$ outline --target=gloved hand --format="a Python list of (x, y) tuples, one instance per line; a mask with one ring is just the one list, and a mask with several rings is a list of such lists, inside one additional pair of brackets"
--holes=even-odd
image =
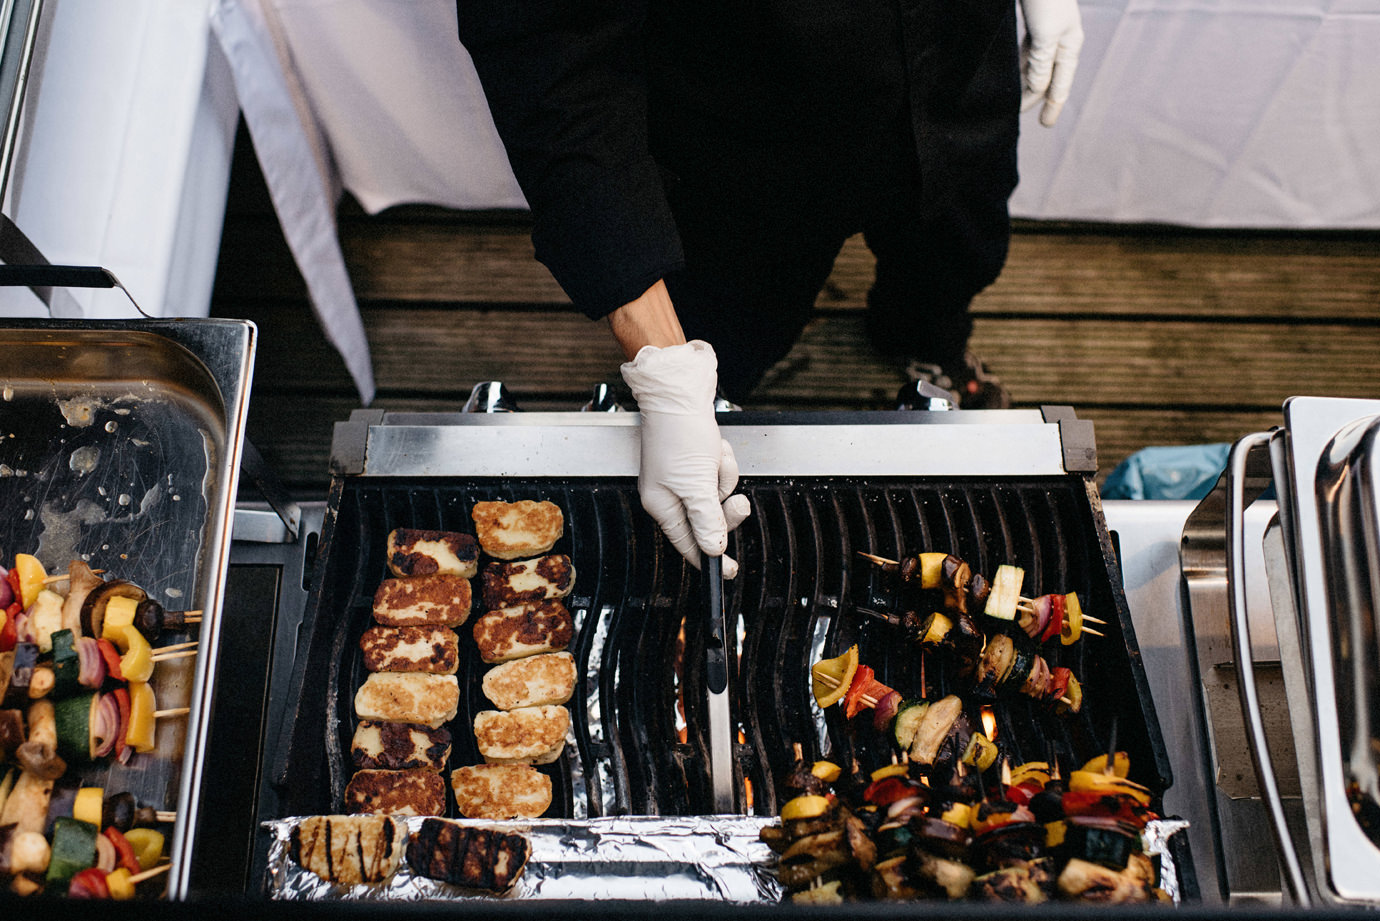
[(1039, 121), (1046, 127), (1053, 127), (1069, 95), (1084, 37), (1077, 0), (1020, 0), (1026, 33), (1022, 48), (1022, 112), (1044, 101)]
[[(717, 360), (711, 346), (701, 340), (663, 348), (644, 346), (632, 361), (621, 365), (622, 375), (636, 399), (641, 416), (641, 449), (639, 492), (644, 509), (652, 516), (674, 547), (697, 569), (700, 565), (700, 553), (718, 556), (725, 553), (728, 535), (751, 511), (746, 496), (732, 494), (738, 480), (738, 467), (730, 446), (720, 435), (713, 408), (717, 383)], [(737, 564), (725, 555), (722, 565), (725, 578), (736, 576)]]

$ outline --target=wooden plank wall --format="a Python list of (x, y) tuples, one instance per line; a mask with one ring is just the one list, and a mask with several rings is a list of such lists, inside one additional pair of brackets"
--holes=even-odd
[[(1101, 476), (1142, 446), (1228, 441), (1279, 423), (1282, 400), (1293, 394), (1380, 398), (1380, 234), (1204, 232), (1165, 227), (1077, 226), (1021, 223), (1003, 276), (976, 300), (974, 347), (1007, 382), (1019, 407), (1066, 403), (1095, 424)], [(544, 268), (532, 259), (525, 215), (457, 213), (408, 206), (370, 218), (348, 201), (340, 209), (341, 240), (373, 352), (379, 409), (456, 410), (478, 380), (504, 380), (527, 410), (575, 409), (595, 383), (618, 383), (619, 354), (604, 326), (576, 314)], [(248, 146), (241, 144), (236, 160), (212, 313), (255, 320), (261, 333), (248, 434), (292, 491), (305, 499), (324, 497), (332, 425), (360, 405), (342, 365), (315, 323)], [(861, 320), (872, 260), (858, 239), (848, 242), (799, 346), (774, 370), (749, 406), (754, 409), (888, 409), (900, 379), (867, 348)]]

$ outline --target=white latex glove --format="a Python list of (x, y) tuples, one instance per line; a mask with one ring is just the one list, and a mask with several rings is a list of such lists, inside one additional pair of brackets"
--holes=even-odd
[[(710, 344), (700, 341), (663, 348), (644, 346), (632, 361), (621, 365), (622, 375), (637, 401), (641, 417), (641, 448), (639, 492), (644, 509), (652, 516), (674, 547), (697, 569), (700, 565), (700, 553), (721, 557), (725, 553), (729, 531), (737, 527), (751, 511), (746, 496), (732, 494), (738, 482), (738, 467), (731, 448), (719, 433), (713, 407), (717, 384), (717, 360)], [(723, 577), (731, 578), (737, 574), (737, 564), (725, 555), (723, 562)]]
[(1042, 125), (1052, 128), (1069, 96), (1084, 37), (1077, 0), (1020, 0), (1026, 33), (1022, 48), (1022, 112), (1044, 102), (1039, 119)]

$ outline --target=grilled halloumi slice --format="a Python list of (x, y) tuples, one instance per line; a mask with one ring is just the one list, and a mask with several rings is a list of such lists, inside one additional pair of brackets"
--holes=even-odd
[(456, 676), (421, 673), (371, 673), (356, 692), (354, 699), (355, 712), (358, 719), (408, 723), (437, 728), (455, 717), (459, 700), (459, 688)]
[(443, 815), (446, 810), (444, 779), (438, 771), (426, 769), (394, 770), (380, 769), (366, 769), (356, 772), (346, 786), (344, 800), (347, 812), (392, 815), (432, 816)]
[(502, 820), (517, 818), (536, 818), (544, 814), (551, 805), (553, 787), (550, 777), (528, 764), (482, 764), (458, 768), (451, 772), (450, 780), (459, 813), (468, 818)]
[(459, 646), (457, 634), (450, 627), (435, 625), (393, 627), (379, 625), (371, 627), (364, 632), (359, 642), (366, 670), (377, 672), (426, 672), (434, 674), (455, 674), (458, 667)]
[(397, 528), (389, 533), (386, 544), (387, 566), (394, 576), (405, 577), (439, 574), (449, 574), (471, 579), (477, 572), (479, 548), (476, 538), (471, 535), (459, 532), (403, 528)]
[(406, 833), (405, 824), (382, 815), (325, 815), (306, 817), (291, 831), (289, 853), (299, 865), (329, 882), (344, 886), (381, 882), (392, 874), (400, 865)]
[(372, 610), (375, 621), (387, 626), (401, 626), (436, 625), (459, 626), (468, 619), (472, 604), (471, 586), (467, 578), (446, 574), (384, 579), (374, 594)]
[(487, 565), (481, 575), (481, 594), (484, 608), (488, 610), (552, 598), (564, 598), (571, 593), (575, 579), (575, 570), (569, 555), (553, 554), (530, 559), (506, 562), (494, 562)]
[(570, 644), (574, 633), (574, 623), (570, 613), (560, 601), (553, 599), (534, 603), (518, 605), (489, 611), (477, 619), (472, 630), (481, 659), (487, 663), (496, 663), (533, 655), (562, 651)]
[(444, 727), (435, 728), (394, 722), (363, 720), (356, 725), (351, 744), (351, 757), (356, 768), (402, 770), (428, 768), (439, 771), (445, 767), (451, 751), (451, 733)]
[(573, 656), (567, 652), (556, 652), (519, 658), (495, 666), (482, 677), (481, 687), (484, 694), (499, 710), (510, 710), (514, 708), (566, 703), (573, 694), (577, 676)]
[(570, 714), (564, 706), (549, 705), (504, 711), (487, 710), (478, 712), (474, 720), (475, 737), (481, 756), (489, 763), (514, 764), (546, 764), (557, 760), (561, 755), (570, 726)]
[(407, 850), (408, 866), (414, 874), (458, 886), (500, 894), (510, 890), (521, 875), (531, 854), (531, 845), (524, 836), (492, 829), (463, 826), (447, 820), (431, 818), (422, 821), (409, 840)]
[(485, 553), (498, 559), (510, 560), (546, 554), (561, 536), (564, 528), (563, 514), (560, 507), (549, 501), (520, 500), (515, 502), (493, 501), (477, 502), (472, 511), (478, 542)]

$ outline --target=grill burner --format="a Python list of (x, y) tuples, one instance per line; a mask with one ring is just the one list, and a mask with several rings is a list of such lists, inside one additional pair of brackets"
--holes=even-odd
[[(881, 680), (911, 697), (920, 693), (920, 659), (891, 626), (859, 616), (854, 608), (895, 609), (900, 600), (893, 577), (856, 556), (861, 550), (895, 558), (931, 549), (951, 551), (985, 574), (1010, 561), (1026, 568), (1025, 594), (1077, 591), (1086, 610), (1108, 620), (1107, 635), (1049, 653), (1050, 666), (1068, 665), (1085, 685), (1084, 711), (1060, 718), (1022, 697), (998, 706), (997, 742), (1012, 764), (1057, 754), (1066, 772), (1106, 748), (1115, 724), (1118, 747), (1129, 750), (1137, 779), (1161, 793), (1170, 783), (1170, 772), (1095, 490), (1084, 476), (1028, 477), (746, 477), (741, 487), (755, 509), (731, 543), (742, 572), (726, 589), (728, 616), (737, 630), (740, 654), (731, 703), (741, 734), (735, 760), (741, 811), (774, 815), (782, 798), (774, 785), (793, 763), (792, 743), (802, 744), (806, 754), (875, 767), (891, 758), (885, 738), (870, 731), (846, 732), (839, 708), (831, 708), (820, 730), (810, 689), (809, 664), (855, 643)], [(284, 773), (283, 814), (337, 812), (348, 776), (353, 692), (365, 678), (356, 643), (370, 619), (372, 592), (385, 575), (384, 538), (394, 526), (471, 530), (470, 510), (477, 500), (547, 498), (563, 507), (567, 533), (555, 550), (570, 553), (578, 571), (574, 595), (566, 601), (578, 624), (573, 652), (583, 679), (571, 703), (576, 749), (549, 767), (555, 792), (549, 816), (712, 814), (700, 579), (663, 540), (642, 511), (630, 477), (336, 478), (323, 540), (321, 575), (307, 619), (317, 624), (300, 670), (301, 692)], [(476, 711), (490, 708), (477, 682), (485, 667), (462, 628), (461, 701), (454, 729), (453, 766), (481, 761), (468, 727)], [(929, 655), (924, 671), (929, 693), (961, 692), (968, 686), (939, 655)], [(749, 811), (741, 780), (752, 785)]]

